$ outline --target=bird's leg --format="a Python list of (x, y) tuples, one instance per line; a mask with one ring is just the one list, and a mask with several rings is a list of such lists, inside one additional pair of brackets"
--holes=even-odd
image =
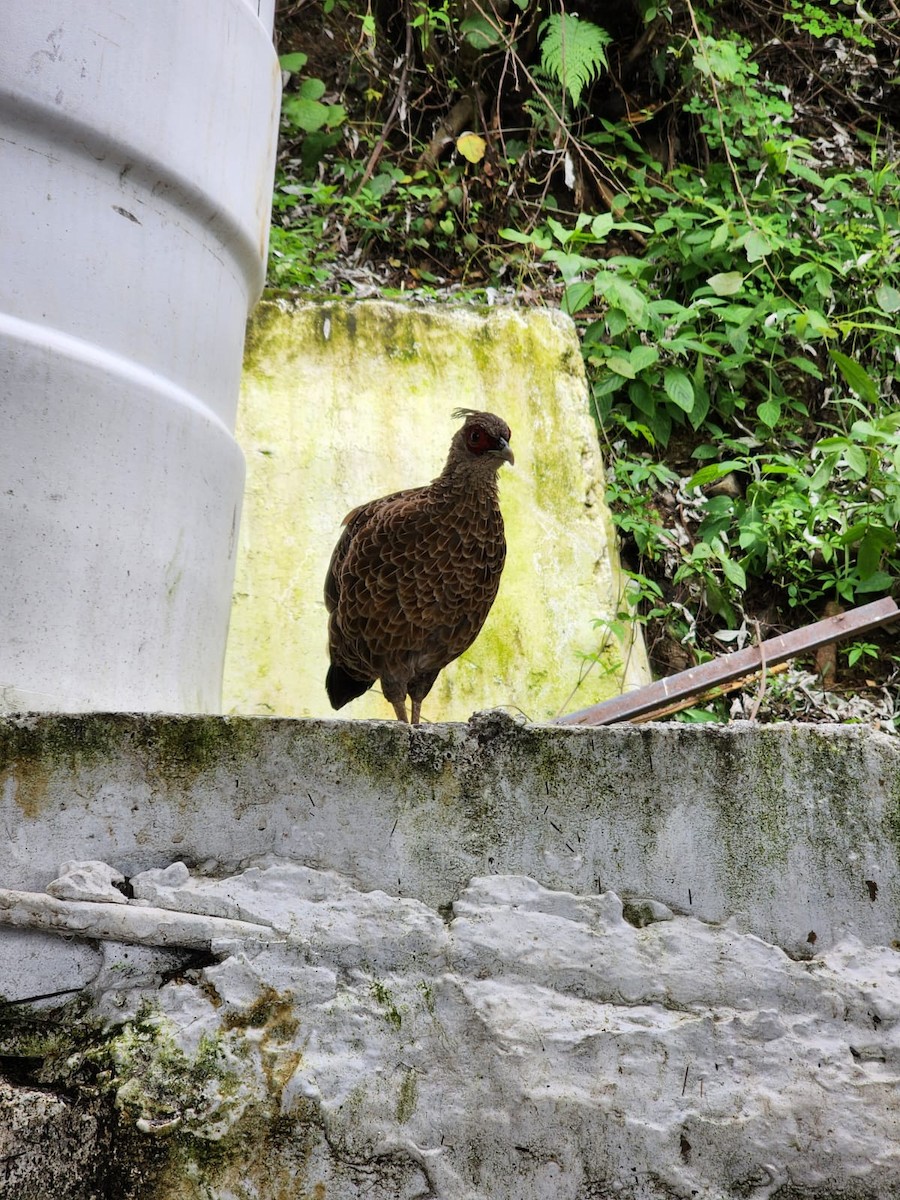
[(405, 723), (409, 722), (406, 707), (406, 701), (407, 689), (406, 682), (392, 678), (381, 676), (382, 695), (393, 707), (397, 720)]
[(410, 681), (408, 688), (411, 703), (412, 715), (411, 725), (418, 726), (420, 722), (420, 713), (422, 702), (430, 691), (438, 675), (438, 670), (417, 675)]

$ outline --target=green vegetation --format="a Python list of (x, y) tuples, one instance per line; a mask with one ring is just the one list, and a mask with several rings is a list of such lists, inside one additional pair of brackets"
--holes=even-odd
[[(578, 324), (599, 436), (607, 452), (609, 494), (632, 584), (618, 621), (635, 616), (645, 624), (656, 667), (663, 672), (821, 616), (828, 601), (851, 606), (900, 590), (900, 368), (896, 327), (900, 303), (900, 178), (895, 91), (900, 32), (893, 3), (789, 0), (760, 7), (721, 0), (639, 0), (569, 12), (558, 0), (492, 4), (386, 0), (373, 8), (351, 0), (328, 0), (311, 20), (308, 5), (281, 18), (287, 86), (272, 239), (273, 286), (366, 294), (428, 293), (490, 302), (507, 298), (561, 306)], [(843, 655), (843, 662), (896, 684), (900, 656), (872, 641)]]
[(397, 1031), (401, 1030), (403, 1014), (401, 1009), (397, 1007), (391, 992), (381, 981), (373, 980), (371, 987), (371, 992), (376, 1002), (383, 1011), (385, 1020)]

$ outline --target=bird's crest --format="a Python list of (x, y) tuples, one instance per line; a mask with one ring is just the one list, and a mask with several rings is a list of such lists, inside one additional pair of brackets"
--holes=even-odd
[(463, 420), (471, 416), (476, 416), (480, 415), (478, 411), (468, 408), (461, 408), (461, 407), (454, 410), (452, 414), (453, 419), (458, 420)]

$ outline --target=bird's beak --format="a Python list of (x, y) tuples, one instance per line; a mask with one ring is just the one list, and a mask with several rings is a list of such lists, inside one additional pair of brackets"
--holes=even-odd
[(492, 452), (511, 465), (515, 463), (513, 452), (508, 442), (504, 438), (499, 438), (499, 448)]

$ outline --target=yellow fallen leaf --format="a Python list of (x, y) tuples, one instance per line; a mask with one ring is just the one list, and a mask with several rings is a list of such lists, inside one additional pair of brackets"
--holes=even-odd
[(486, 141), (478, 135), (470, 131), (461, 133), (456, 144), (459, 151), (469, 162), (474, 163), (481, 161), (484, 156), (486, 148)]

